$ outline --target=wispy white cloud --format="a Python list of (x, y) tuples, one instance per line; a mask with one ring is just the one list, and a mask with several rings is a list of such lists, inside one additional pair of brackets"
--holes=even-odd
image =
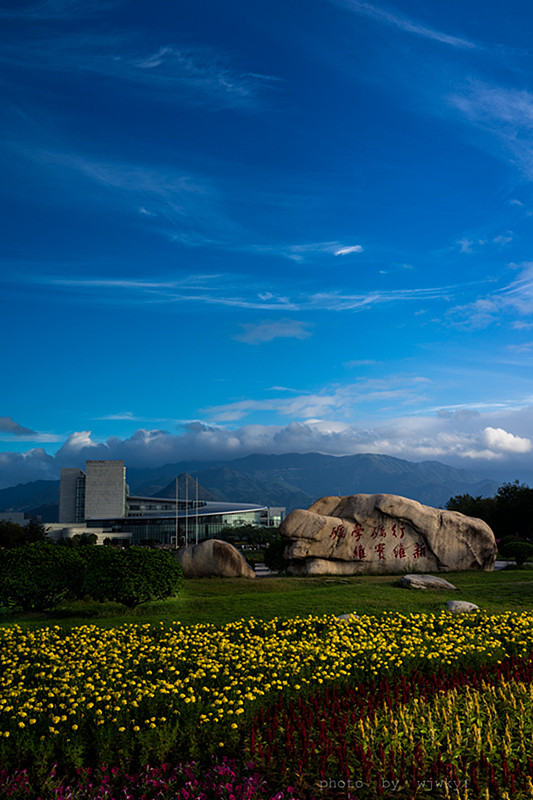
[(358, 360), (352, 360), (344, 363), (343, 366), (348, 369), (357, 368), (364, 366), (368, 366), (373, 365), (376, 363), (374, 360), (368, 359), (362, 359)]
[(380, 6), (359, 0), (332, 0), (337, 4), (356, 14), (396, 28), (404, 32), (438, 42), (456, 48), (472, 50), (478, 47), (476, 43), (464, 38), (445, 33), (404, 15)]
[(519, 344), (508, 345), (508, 349), (514, 352), (519, 353), (530, 353), (533, 349), (533, 342), (527, 342)]
[(514, 235), (512, 231), (506, 231), (506, 232), (490, 238), (482, 239), (472, 239), (464, 238), (457, 241), (457, 245), (459, 245), (460, 252), (464, 253), (471, 254), (477, 251), (482, 247), (492, 246), (494, 245), (500, 248), (504, 247), (510, 244), (513, 240)]
[[(471, 289), (470, 284), (383, 290), (369, 290), (353, 294), (337, 291), (306, 293), (295, 291), (282, 294), (275, 294), (252, 282), (245, 286), (240, 275), (187, 275), (171, 279), (133, 279), (105, 277), (81, 277), (66, 278), (51, 274), (32, 276), (26, 269), (25, 284), (51, 285), (79, 295), (80, 301), (94, 303), (143, 303), (147, 301), (172, 304), (196, 304), (217, 305), (222, 307), (260, 310), (356, 312), (385, 304), (396, 304), (409, 302), (450, 301), (466, 289)], [(19, 278), (14, 270), (10, 280), (7, 268), (4, 281), (18, 282)]]
[(341, 311), (356, 310), (382, 304), (414, 301), (443, 299), (448, 300), (460, 287), (455, 284), (450, 286), (369, 291), (356, 294), (345, 294), (340, 291), (336, 292), (322, 292), (316, 293), (309, 298), (309, 304), (310, 308), (334, 311)]
[(105, 158), (59, 146), (51, 134), (47, 146), (46, 137), (14, 139), (4, 148), (22, 165), (25, 161), (33, 182), (43, 184), (49, 191), (52, 184), (54, 192), (42, 193), (63, 208), (66, 202), (75, 204), (77, 209), (94, 208), (102, 215), (109, 214), (156, 236), (188, 248), (199, 248), (288, 259), (297, 263), (362, 253), (362, 245), (347, 244), (339, 240), (300, 243), (256, 244), (257, 232), (249, 229), (238, 221), (235, 209), (235, 186), (180, 166), (174, 159), (173, 164)]
[(350, 385), (326, 387), (321, 392), (303, 392), (289, 398), (283, 397), (258, 400), (249, 398), (203, 409), (203, 413), (207, 414), (209, 418), (218, 422), (233, 422), (258, 412), (271, 412), (279, 417), (288, 419), (331, 418), (333, 414), (344, 420), (352, 418), (356, 409), (365, 404), (387, 405), (392, 402), (396, 405), (423, 403), (425, 397), (419, 390), (420, 384), (427, 381), (421, 376), (388, 376), (387, 378), (362, 380)]
[(128, 423), (133, 422), (153, 425), (156, 424), (161, 424), (173, 426), (184, 424), (182, 420), (171, 418), (164, 418), (152, 416), (144, 416), (128, 411), (120, 411), (122, 412), (112, 413), (102, 416), (93, 418), (97, 421), (102, 422), (121, 422)]
[(505, 232), (507, 233), (496, 236), (493, 240), (494, 243), (503, 247), (509, 244), (513, 241), (513, 237), (514, 235), (512, 231)]
[[(503, 315), (530, 315), (533, 311), (533, 262), (525, 262), (520, 265), (514, 265), (515, 269), (519, 269), (519, 276), (505, 287), (465, 305), (455, 307), (449, 311), (447, 316), (450, 323), (463, 328), (481, 329), (502, 320)], [(529, 327), (529, 323), (522, 324), (518, 321), (514, 321), (512, 326), (516, 329)]]
[(519, 276), (501, 291), (501, 301), (504, 307), (515, 309), (521, 314), (527, 315), (533, 313), (533, 262), (525, 262), (517, 267), (520, 271)]
[(310, 258), (322, 255), (346, 255), (356, 253), (362, 253), (364, 248), (360, 245), (344, 245), (339, 241), (327, 241), (325, 242), (319, 242), (296, 244), (262, 245), (253, 244), (245, 245), (242, 249), (251, 252), (267, 255), (277, 255), (298, 262), (302, 262)]
[(137, 422), (146, 421), (145, 418), (140, 417), (136, 416), (133, 412), (126, 411), (113, 414), (109, 414), (105, 416), (99, 417), (96, 419), (103, 421), (135, 421)]
[(479, 80), (471, 80), (463, 90), (450, 96), (449, 100), (474, 121), (490, 124), (499, 123), (507, 127), (510, 132), (518, 132), (519, 128), (533, 128), (533, 94), (528, 91), (486, 83)]
[(531, 179), (533, 175), (533, 93), (523, 89), (489, 83), (478, 79), (470, 79), (454, 92), (445, 96), (445, 101), (455, 112), (459, 112), (461, 119), (477, 131), (476, 144), (505, 161)]
[(78, 288), (91, 288), (118, 289), (147, 291), (158, 290), (165, 292), (169, 289), (177, 289), (184, 286), (190, 290), (202, 288), (223, 276), (219, 274), (209, 274), (205, 275), (197, 274), (170, 281), (145, 281), (141, 279), (105, 278), (57, 278), (52, 276), (42, 278), (42, 282), (51, 285)]
[[(149, 165), (138, 163), (96, 160), (86, 156), (65, 152), (40, 149), (32, 151), (31, 158), (45, 166), (49, 165), (55, 170), (61, 168), (83, 175), (91, 181), (111, 190), (119, 190), (130, 195), (143, 196), (154, 201), (163, 201), (165, 206), (179, 214), (183, 214), (183, 197), (211, 197), (215, 192), (212, 183), (203, 177), (165, 165)], [(144, 205), (141, 213), (157, 215), (159, 209)]]
[(305, 339), (312, 335), (306, 323), (300, 321), (287, 319), (283, 319), (270, 322), (266, 321), (258, 323), (241, 323), (242, 333), (235, 335), (234, 339), (250, 344), (258, 344), (271, 341), (278, 338), (288, 338)]
[(73, 75), (83, 76), (87, 79), (105, 77), (119, 91), (124, 92), (124, 85), (151, 93), (152, 98), (157, 92), (157, 98), (175, 104), (200, 105), (214, 109), (227, 108), (258, 110), (261, 105), (261, 97), (267, 87), (275, 84), (275, 77), (249, 71), (240, 71), (233, 66), (231, 57), (209, 46), (174, 43), (167, 43), (149, 51), (143, 40), (121, 33), (93, 32), (89, 30), (82, 33), (72, 31), (66, 36), (48, 31), (23, 39), (19, 35), (11, 43), (4, 43), (0, 56), (0, 64), (11, 69), (30, 71), (38, 70), (44, 76), (49, 75), (70, 81)]
[(267, 390), (269, 391), (282, 392), (286, 392), (294, 394), (302, 394), (301, 390), (290, 387), (280, 386), (272, 386)]
[(457, 242), (457, 243), (460, 247), (460, 251), (464, 253), (473, 253), (472, 246), (474, 243), (473, 241), (466, 239), (462, 239)]
[(462, 306), (458, 306), (450, 310), (447, 315), (447, 319), (451, 324), (461, 328), (474, 330), (486, 328), (494, 322), (498, 317), (501, 304), (497, 298), (489, 297), (482, 298)]
[(363, 252), (362, 246), (358, 245), (348, 246), (342, 247), (335, 251), (334, 255), (337, 256), (342, 255), (340, 256)]
[(47, 148), (34, 141), (11, 142), (6, 149), (22, 164), (24, 159), (32, 170), (32, 180), (61, 187), (61, 191), (54, 190), (51, 196), (61, 207), (67, 202), (75, 203), (77, 208), (96, 208), (101, 215), (111, 214), (115, 219), (121, 217), (168, 241), (175, 241), (188, 247), (208, 246), (230, 249), (229, 242), (242, 239), (244, 233), (240, 226), (229, 217), (227, 212), (228, 200), (224, 192), (208, 177), (169, 164), (147, 163), (94, 158), (89, 155), (51, 147)]

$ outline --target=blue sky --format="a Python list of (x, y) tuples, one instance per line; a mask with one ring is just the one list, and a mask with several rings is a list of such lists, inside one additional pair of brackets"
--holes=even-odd
[(431, 459), (510, 480), (533, 477), (533, 81), (530, 2), (399, 1), (386, 4), (356, 0), (258, 0), (254, 2), (85, 0), (9, 0), (2, 5), (0, 182), (3, 388), (0, 412), (0, 486), (58, 475), (59, 466), (81, 465), (90, 457), (124, 458), (131, 467), (186, 459), (234, 458), (253, 452), (384, 453), (417, 461)]

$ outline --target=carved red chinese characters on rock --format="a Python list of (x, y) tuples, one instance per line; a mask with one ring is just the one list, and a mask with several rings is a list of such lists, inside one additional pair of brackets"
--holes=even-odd
[(494, 568), (496, 545), (492, 531), (484, 522), (458, 513), (424, 506), (413, 500), (393, 495), (371, 495), (360, 494), (343, 497), (326, 497), (319, 500), (308, 509), (293, 511), (282, 524), (281, 530), (290, 571), (296, 574), (326, 574), (393, 573), (415, 571), (426, 572), (474, 569), (490, 570)]

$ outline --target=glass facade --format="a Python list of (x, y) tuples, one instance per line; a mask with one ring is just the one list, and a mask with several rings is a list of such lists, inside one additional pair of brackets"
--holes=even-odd
[(86, 482), (86, 475), (81, 475), (76, 480), (75, 516), (75, 523), (83, 523), (85, 519), (85, 504)]
[[(175, 513), (176, 509), (176, 500), (164, 498), (152, 498), (130, 497), (127, 500), (127, 517), (137, 517), (158, 516), (156, 515)], [(195, 508), (201, 508), (207, 505), (206, 501), (190, 501), (178, 500), (178, 511), (191, 510), (191, 513), (195, 513)]]
[(136, 546), (150, 542), (163, 545), (176, 546), (176, 534), (178, 539), (178, 546), (183, 546), (211, 538), (218, 538), (222, 530), (228, 527), (247, 526), (268, 526), (268, 511), (265, 507), (252, 510), (238, 510), (233, 513), (207, 514), (195, 513), (195, 509), (190, 509), (191, 513), (187, 517), (182, 512), (176, 521), (176, 516), (144, 516), (115, 519), (87, 521), (87, 527), (100, 526), (106, 528), (115, 533), (123, 532), (131, 533), (131, 543)]

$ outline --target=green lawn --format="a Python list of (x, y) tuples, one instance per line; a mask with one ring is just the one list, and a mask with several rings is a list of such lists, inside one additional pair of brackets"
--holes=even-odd
[(287, 618), (299, 616), (349, 613), (378, 615), (386, 611), (440, 613), (448, 599), (472, 601), (491, 614), (508, 610), (527, 611), (533, 609), (533, 569), (504, 569), (493, 573), (475, 572), (447, 573), (444, 577), (457, 587), (457, 592), (409, 590), (398, 587), (398, 576), (318, 577), (301, 578), (287, 577), (271, 577), (252, 580), (242, 579), (187, 579), (181, 596), (175, 599), (142, 605), (132, 611), (116, 604), (75, 603), (48, 614), (13, 614), (0, 616), (0, 624), (7, 625), (17, 623), (25, 627), (60, 625), (66, 627), (90, 623), (108, 627), (130, 622), (140, 623), (179, 620), (185, 624), (204, 623), (223, 624), (236, 619), (254, 617), (268, 619), (276, 616)]

